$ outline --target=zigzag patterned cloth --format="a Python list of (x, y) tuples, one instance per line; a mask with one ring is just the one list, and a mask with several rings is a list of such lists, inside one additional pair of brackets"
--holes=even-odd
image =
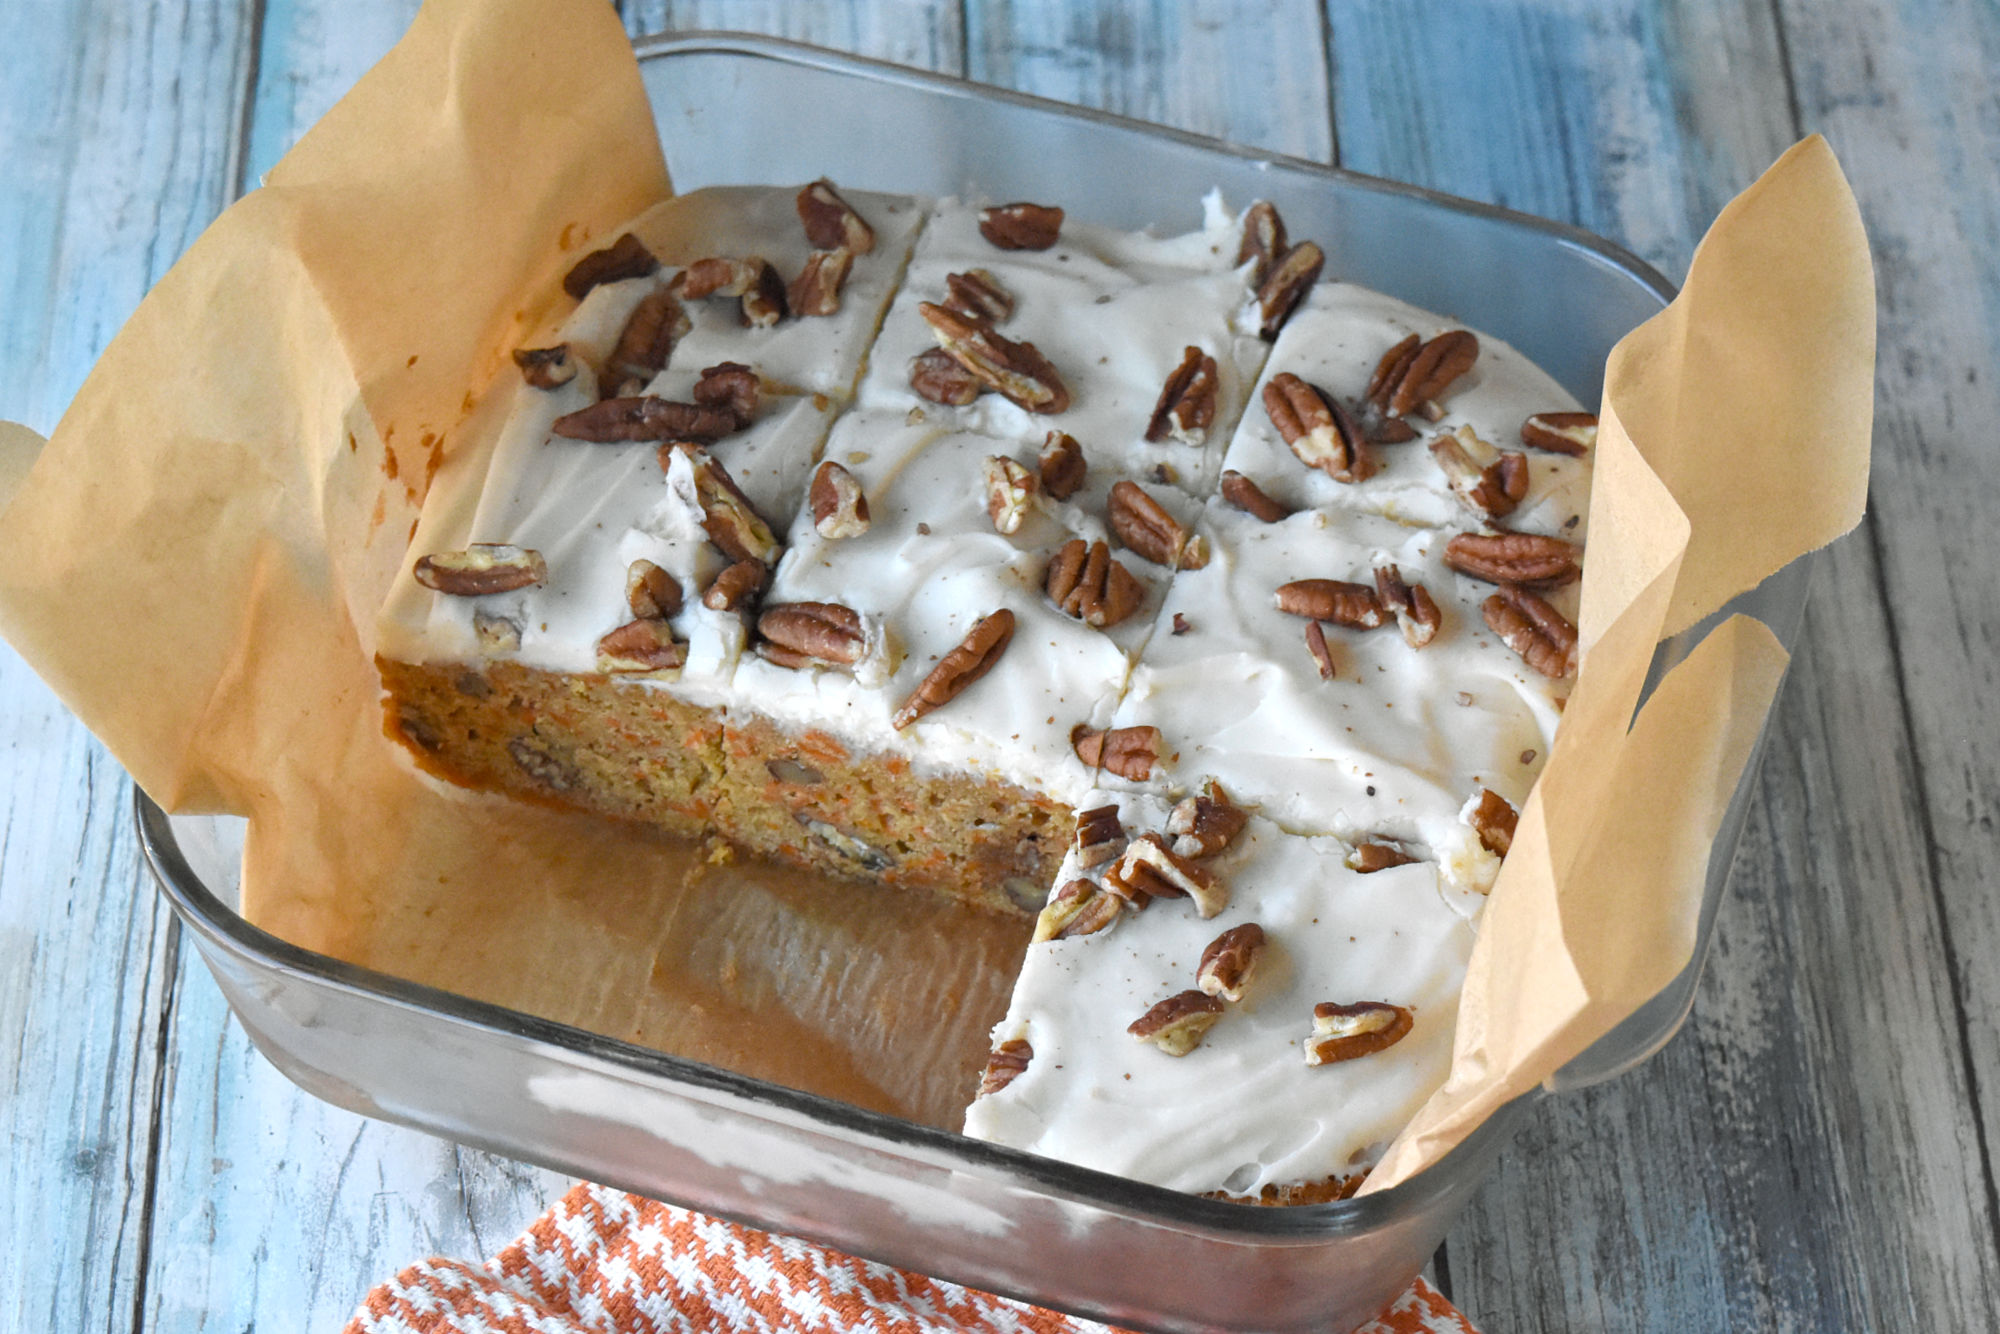
[[(852, 1257), (802, 1240), (762, 1232), (591, 1184), (579, 1184), (513, 1243), (482, 1266), (437, 1257), (412, 1266), (370, 1293), (343, 1334), (785, 1334), (929, 1334), (933, 1331), (970, 1331), (974, 1334), (1120, 1334), (1106, 1326)], [(1477, 1334), (1477, 1330), (1421, 1278), (1381, 1316), (1353, 1334)]]

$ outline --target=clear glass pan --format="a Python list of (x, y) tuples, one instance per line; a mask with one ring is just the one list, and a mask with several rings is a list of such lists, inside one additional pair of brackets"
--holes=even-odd
[[(1506, 1106), (1444, 1161), (1400, 1187), (1354, 1201), (1265, 1210), (1181, 1195), (974, 1141), (387, 976), (289, 945), (251, 925), (237, 913), (241, 820), (167, 815), (141, 793), (136, 808), (149, 863), (245, 1029), (273, 1064), (311, 1093), (343, 1107), (613, 1185), (1051, 1307), (1148, 1330), (1346, 1330), (1377, 1313), (1425, 1264), (1533, 1098)], [(803, 181), (826, 175), (860, 189), (1059, 200), (1077, 216), (1120, 226), (1190, 227), (1197, 196), (1216, 186), (1232, 201), (1272, 198), (1297, 236), (1321, 240), (1332, 276), (1351, 278), (1494, 333), (1536, 359), (1587, 404), (1598, 401), (1604, 358), (1617, 339), (1669, 300), (1673, 287), (1630, 255), (1577, 230), (1416, 189), (945, 78), (768, 39), (698, 34), (640, 41), (637, 48), (677, 187)], [(1697, 959), (1671, 987), (1566, 1068), (1545, 1092), (1586, 1085), (1626, 1070), (1665, 1043), (1686, 1016), (1752, 786), (1745, 778), (1711, 857)], [(1810, 574), (1802, 562), (1735, 603), (1795, 642)], [(1663, 647), (1656, 673), (1697, 640), (1697, 634)]]

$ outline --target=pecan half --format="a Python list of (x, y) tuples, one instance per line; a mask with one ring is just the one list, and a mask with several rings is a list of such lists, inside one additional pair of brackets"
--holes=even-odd
[(918, 355), (910, 365), (910, 383), (913, 391), (926, 400), (951, 406), (969, 406), (985, 389), (984, 383), (941, 348), (933, 348)]
[(741, 610), (751, 604), (764, 587), (771, 569), (761, 560), (745, 559), (733, 562), (718, 573), (702, 596), (703, 605), (714, 611), (731, 612)]
[(1002, 608), (976, 622), (962, 641), (947, 653), (905, 701), (892, 718), (892, 727), (900, 731), (925, 714), (951, 701), (991, 670), (1009, 645), (1015, 629), (1015, 617), (1011, 610)]
[(1335, 1063), (1369, 1055), (1394, 1045), (1410, 1032), (1414, 1021), (1413, 1013), (1407, 1008), (1379, 1001), (1366, 1001), (1351, 1004), (1321, 1003), (1315, 1006), (1313, 1015), (1314, 1033), (1305, 1043), (1305, 1062), (1314, 1066)]
[(949, 273), (946, 280), (948, 295), (943, 305), (969, 318), (992, 323), (1003, 322), (1012, 315), (1015, 303), (1012, 296), (992, 273), (982, 268), (975, 268), (963, 273)]
[(1217, 361), (1194, 345), (1184, 348), (1183, 359), (1167, 378), (1157, 401), (1144, 437), (1148, 442), (1158, 442), (1168, 437), (1189, 445), (1202, 445), (1216, 414), (1219, 385)]
[(1481, 605), (1484, 622), (1533, 669), (1545, 676), (1558, 679), (1570, 675), (1574, 668), (1579, 632), (1556, 608), (1534, 593), (1515, 585), (1504, 584)]
[(1080, 447), (1073, 437), (1061, 431), (1051, 430), (1047, 434), (1038, 462), (1042, 489), (1054, 500), (1066, 500), (1081, 488), (1087, 476), (1087, 464)]
[(768, 605), (758, 618), (757, 629), (766, 646), (779, 651), (764, 655), (783, 666), (822, 665), (849, 667), (860, 661), (866, 648), (861, 618), (853, 609), (836, 603), (800, 602)]
[(1418, 334), (1410, 334), (1387, 350), (1379, 360), (1364, 390), (1364, 400), (1386, 414), (1388, 401), (1424, 342)]
[(1319, 620), (1310, 620), (1307, 624), (1304, 634), (1306, 644), (1322, 680), (1332, 680), (1337, 673), (1337, 666), (1330, 647), (1325, 637), (1323, 628)]
[(1032, 1046), (1025, 1040), (1016, 1038), (1005, 1041), (991, 1051), (979, 1085), (978, 1096), (984, 1097), (1000, 1091), (1026, 1070), (1033, 1056)]
[(681, 296), (692, 301), (714, 296), (740, 297), (751, 291), (760, 280), (764, 264), (762, 260), (718, 256), (701, 259), (687, 266), (676, 279)]
[(823, 460), (813, 475), (809, 489), (809, 502), (816, 530), (821, 536), (835, 540), (857, 537), (867, 532), (871, 523), (868, 502), (859, 483), (845, 467), (835, 460)]
[(588, 442), (601, 443), (641, 441), (688, 440), (713, 441), (738, 429), (736, 419), (732, 411), (647, 396), (609, 398), (558, 418), (551, 428), (555, 435)]
[(1103, 540), (1086, 544), (1083, 538), (1073, 538), (1063, 545), (1050, 563), (1045, 582), (1046, 593), (1064, 613), (1102, 630), (1127, 620), (1144, 603), (1146, 584), (1112, 557), (1108, 546)]
[(1426, 341), (1412, 334), (1391, 348), (1379, 363), (1365, 391), (1367, 399), (1387, 416), (1401, 417), (1440, 398), (1446, 389), (1475, 364), (1479, 351), (1477, 336), (1463, 329), (1448, 331)]
[(566, 274), (562, 283), (565, 292), (579, 301), (599, 284), (649, 275), (659, 267), (659, 261), (636, 236), (628, 232), (622, 235), (611, 245), (585, 255)]
[(1234, 804), (1215, 778), (1207, 778), (1198, 794), (1182, 799), (1170, 812), (1166, 826), (1167, 834), (1175, 836), (1171, 850), (1183, 857), (1202, 859), (1219, 853), (1248, 825), (1248, 813)]
[(447, 595), (474, 597), (520, 589), (541, 583), (547, 578), (547, 564), (539, 551), (507, 544), (475, 543), (462, 550), (428, 554), (417, 560), (412, 574), (421, 585)]
[(538, 389), (552, 390), (570, 382), (576, 375), (579, 363), (566, 342), (551, 347), (530, 349), (526, 348), (514, 349), (512, 359), (521, 370), (526, 383)]
[(773, 327), (789, 314), (786, 286), (775, 267), (767, 261), (755, 259), (751, 262), (760, 266), (755, 283), (740, 298), (741, 319), (745, 326), (760, 328)]
[(1396, 565), (1377, 567), (1374, 575), (1377, 598), (1381, 605), (1393, 612), (1405, 639), (1414, 648), (1422, 648), (1432, 641), (1441, 627), (1441, 612), (1425, 587), (1420, 584), (1412, 585), (1404, 581)]
[(1166, 567), (1193, 570), (1202, 568), (1208, 561), (1207, 543), (1198, 536), (1190, 536), (1188, 530), (1151, 495), (1129, 479), (1115, 483), (1109, 494), (1108, 523), (1113, 533), (1123, 545), (1144, 559)]
[(1150, 725), (1101, 730), (1080, 723), (1071, 733), (1072, 748), (1084, 764), (1103, 769), (1132, 781), (1144, 781), (1150, 778), (1160, 757), (1163, 738), (1158, 728)]
[(710, 540), (734, 561), (755, 560), (774, 565), (781, 549), (772, 529), (757, 512), (723, 465), (705, 450), (686, 444), (662, 446), (659, 462), (666, 471), (675, 452), (683, 455), (689, 463), (703, 515), (702, 525)]
[(1362, 481), (1375, 471), (1360, 428), (1330, 395), (1289, 372), (1282, 372), (1267, 382), (1261, 395), (1270, 421), (1296, 457), (1307, 467), (1317, 469), (1339, 482), (1352, 483)]
[(1276, 606), (1280, 611), (1318, 621), (1332, 621), (1351, 628), (1372, 629), (1385, 624), (1384, 611), (1373, 589), (1366, 584), (1328, 579), (1305, 579), (1281, 585), (1275, 592)]
[(1226, 502), (1265, 523), (1277, 523), (1288, 517), (1292, 511), (1266, 493), (1250, 478), (1235, 470), (1225, 470), (1221, 476), (1220, 493)]
[(1117, 805), (1112, 804), (1080, 812), (1075, 833), (1075, 846), (1079, 865), (1087, 869), (1113, 859), (1122, 853), (1126, 840)]
[(840, 292), (853, 263), (853, 252), (843, 248), (814, 250), (788, 290), (787, 297), (790, 312), (801, 317), (831, 316), (840, 310)]
[(986, 458), (983, 465), (982, 484), (989, 516), (996, 530), (1005, 536), (1019, 531), (1033, 507), (1033, 500), (1039, 488), (1038, 477), (1015, 459), (994, 455)]
[(1053, 366), (1029, 343), (1017, 343), (1000, 336), (987, 325), (942, 306), (926, 302), (917, 307), (942, 349), (979, 381), (1031, 413), (1060, 413), (1069, 407), (1069, 391)]
[(1152, 897), (1190, 897), (1202, 918), (1211, 918), (1227, 907), (1229, 896), (1227, 888), (1213, 873), (1169, 848), (1161, 834), (1147, 833), (1128, 843), (1115, 868), (1106, 874), (1104, 885), (1122, 897), (1141, 903)]
[(1205, 947), (1197, 966), (1197, 986), (1204, 993), (1231, 1002), (1241, 1002), (1266, 947), (1266, 935), (1259, 924), (1252, 922), (1240, 924), (1225, 931)]
[(663, 619), (677, 614), (683, 606), (684, 593), (680, 583), (668, 572), (649, 560), (641, 559), (633, 561), (628, 568), (626, 584), (627, 602), (633, 616), (640, 619)]
[(1466, 817), (1487, 850), (1504, 858), (1510, 850), (1518, 822), (1518, 812), (1505, 798), (1489, 789), (1480, 788), (1477, 802)]
[(1065, 883), (1051, 897), (1038, 916), (1031, 943), (1091, 935), (1114, 925), (1123, 912), (1125, 901), (1088, 879), (1078, 878)]
[(601, 673), (645, 673), (678, 669), (685, 664), (687, 653), (687, 645), (676, 639), (670, 626), (662, 619), (640, 617), (604, 635), (596, 644), (596, 667)]
[(1183, 1056), (1198, 1046), (1226, 1008), (1222, 1001), (1199, 990), (1190, 989), (1161, 1001), (1127, 1027), (1128, 1034), (1152, 1044), (1171, 1056)]
[(1467, 449), (1469, 443), (1488, 449), (1469, 426), (1461, 426), (1457, 432), (1435, 436), (1429, 446), (1434, 459), (1445, 473), (1452, 491), (1467, 508), (1487, 518), (1500, 518), (1512, 513), (1527, 493), (1530, 476), (1525, 455), (1517, 452), (1499, 452), (1491, 463), (1482, 467)]
[(1574, 456), (1582, 456), (1594, 447), (1598, 428), (1597, 415), (1585, 412), (1552, 412), (1534, 414), (1525, 419), (1521, 429), (1521, 442), (1532, 448)]
[(981, 235), (990, 243), (1003, 250), (1047, 250), (1056, 244), (1064, 217), (1062, 208), (1022, 202), (982, 209), (978, 224)]
[(822, 178), (802, 188), (795, 199), (796, 209), (810, 244), (820, 250), (845, 249), (856, 255), (870, 253), (875, 246), (875, 236), (871, 227), (836, 190), (832, 183)]
[(1257, 298), (1260, 320), (1260, 337), (1266, 342), (1274, 340), (1294, 309), (1320, 277), (1324, 264), (1324, 256), (1317, 244), (1307, 241), (1290, 248), (1275, 264), (1258, 289)]
[(638, 391), (666, 366), (676, 343), (692, 328), (690, 319), (672, 292), (661, 288), (642, 298), (627, 320), (614, 349), (607, 358), (599, 388), (601, 398), (618, 397), (630, 382), (636, 381)]
[(1580, 547), (1558, 538), (1506, 531), (1489, 534), (1461, 533), (1452, 537), (1445, 546), (1444, 559), (1451, 568), (1468, 576), (1492, 583), (1512, 583), (1538, 589), (1555, 588), (1574, 581), (1581, 573), (1577, 563)]
[(703, 369), (690, 394), (697, 405), (726, 410), (732, 414), (739, 429), (746, 428), (755, 418), (760, 396), (760, 383), (755, 370), (741, 363), (723, 362)]
[(1393, 842), (1378, 840), (1367, 840), (1355, 844), (1344, 860), (1348, 867), (1360, 874), (1371, 874), (1397, 866), (1415, 863), (1420, 860)]
[(1258, 201), (1247, 210), (1243, 218), (1243, 232), (1236, 263), (1240, 267), (1246, 263), (1253, 265), (1248, 280), (1253, 289), (1261, 287), (1274, 264), (1284, 255), (1288, 248), (1285, 226), (1274, 205), (1266, 201)]

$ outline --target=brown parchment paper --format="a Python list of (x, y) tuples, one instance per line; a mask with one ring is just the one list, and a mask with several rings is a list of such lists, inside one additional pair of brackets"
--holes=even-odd
[[(430, 0), (400, 44), (269, 175), (198, 240), (118, 334), (46, 446), (20, 427), (0, 430), (0, 631), (168, 809), (247, 814), (243, 909), (260, 926), (306, 947), (936, 1124), (952, 1124), (1026, 932), (979, 934), (907, 899), (873, 898), (860, 913), (800, 901), (784, 885), (600, 823), (433, 788), (383, 736), (371, 627), (410, 534), (429, 476), (478, 424), (477, 396), (525, 333), (546, 323), (575, 255), (671, 191), (635, 63), (615, 15), (595, 0)], [(1676, 306), (1622, 342), (1609, 365), (1581, 625), (1588, 651), (1561, 733), (1486, 912), (1463, 1001), (1453, 1074), (1370, 1181), (1376, 1189), (1434, 1160), (1497, 1104), (1538, 1082), (1677, 973), (1688, 956), (1708, 843), (1782, 672), (1784, 653), (1754, 621), (1730, 620), (1666, 677), (1634, 724), (1632, 711), (1656, 642), (1856, 523), (1865, 493), (1873, 325), (1871, 276), (1855, 208), (1829, 152), (1816, 138), (1797, 147), (1717, 220)], [(853, 960), (841, 977), (800, 984), (805, 962)], [(915, 1057), (897, 1046), (907, 1029), (936, 1032)], [(941, 992), (893, 979), (939, 977)]]

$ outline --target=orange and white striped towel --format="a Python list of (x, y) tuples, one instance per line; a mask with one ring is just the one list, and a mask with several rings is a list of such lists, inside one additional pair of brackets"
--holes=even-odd
[[(755, 1230), (601, 1187), (581, 1183), (507, 1248), (481, 1266), (437, 1257), (412, 1266), (370, 1293), (343, 1334), (736, 1334), (740, 1331), (762, 1334), (928, 1334), (932, 1331), (974, 1331), (980, 1334), (1115, 1334), (1109, 1327), (856, 1258), (802, 1240)], [(1478, 1334), (1471, 1324), (1421, 1278), (1383, 1314), (1355, 1334)]]

